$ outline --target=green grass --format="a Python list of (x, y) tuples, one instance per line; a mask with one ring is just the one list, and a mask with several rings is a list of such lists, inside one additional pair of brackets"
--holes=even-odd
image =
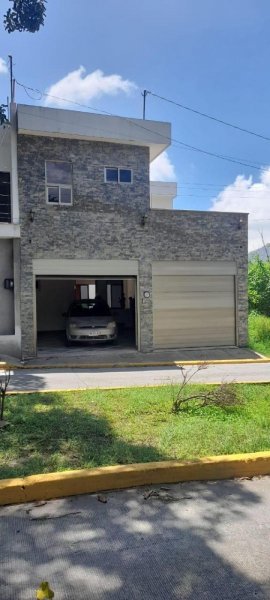
[(270, 318), (266, 316), (254, 313), (249, 314), (249, 344), (251, 348), (260, 353), (266, 356), (270, 357)]
[[(107, 391), (67, 392), (27, 394), (7, 397), (5, 418), (9, 421), (9, 426), (0, 432), (0, 478), (5, 478), (38, 473), (125, 463), (159, 461), (169, 459), (192, 459), (196, 457), (241, 452), (250, 452), (270, 449), (270, 385), (244, 385), (238, 388), (245, 401), (240, 407), (227, 409), (209, 407), (202, 409), (191, 405), (180, 415), (171, 414), (172, 387), (130, 389)], [(189, 386), (189, 392), (195, 393), (204, 386)]]

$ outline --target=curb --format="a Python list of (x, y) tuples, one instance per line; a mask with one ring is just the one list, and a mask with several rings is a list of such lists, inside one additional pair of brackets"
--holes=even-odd
[(270, 475), (270, 451), (263, 452), (207, 457), (192, 461), (170, 461), (134, 464), (130, 465), (114, 466), (36, 475), (19, 478), (0, 480), (0, 505), (15, 504), (89, 493), (127, 488), (145, 485), (191, 481), (219, 480), (231, 478)]
[(223, 364), (227, 365), (240, 364), (253, 364), (270, 363), (270, 358), (259, 358), (257, 359), (229, 359), (203, 360), (161, 361), (139, 362), (100, 363), (79, 363), (48, 364), (33, 365), (29, 364), (16, 364), (4, 362), (0, 362), (0, 369), (8, 368), (15, 369), (37, 370), (76, 369), (107, 369), (138, 368), (161, 367), (167, 367), (172, 366), (176, 367), (185, 366), (214, 365), (218, 365)]

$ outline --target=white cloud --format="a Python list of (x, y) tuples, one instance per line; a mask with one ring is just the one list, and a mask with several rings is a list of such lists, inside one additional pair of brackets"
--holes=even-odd
[[(72, 71), (60, 80), (47, 88), (46, 93), (76, 102), (83, 103), (88, 102), (94, 98), (97, 98), (103, 95), (114, 95), (121, 93), (129, 94), (136, 86), (133, 82), (124, 79), (119, 75), (115, 74), (111, 75), (106, 75), (99, 69), (92, 72), (86, 75), (86, 70), (82, 65), (76, 70)], [(65, 107), (68, 103), (62, 101), (55, 98), (45, 97), (45, 105), (52, 106)]]
[(8, 72), (8, 67), (5, 60), (4, 59), (0, 57), (0, 74), (7, 74)]
[(249, 213), (249, 251), (262, 246), (261, 233), (263, 233), (265, 243), (270, 242), (270, 166), (268, 169), (261, 172), (260, 179), (258, 183), (253, 182), (253, 176), (246, 178), (241, 175), (237, 176), (234, 182), (224, 188), (212, 202), (211, 210), (221, 211), (242, 212)]
[(150, 181), (176, 181), (176, 175), (174, 166), (169, 157), (166, 151), (160, 155), (151, 163), (150, 168)]

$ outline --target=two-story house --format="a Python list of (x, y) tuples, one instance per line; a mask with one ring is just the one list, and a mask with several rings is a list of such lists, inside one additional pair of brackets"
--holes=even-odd
[(167, 348), (247, 345), (247, 214), (172, 210), (172, 199), (176, 192), (175, 184), (149, 184), (149, 164), (170, 145), (171, 130), (168, 123), (113, 117), (74, 111), (14, 104), (11, 108), (11, 125), (1, 126), (0, 136), (0, 353), (20, 356), (25, 359), (36, 355), (39, 341), (46, 338), (48, 344), (62, 343), (61, 333), (65, 328), (65, 314), (70, 303), (76, 298), (91, 298), (98, 294), (109, 303), (122, 333), (121, 343), (136, 347), (143, 352)]

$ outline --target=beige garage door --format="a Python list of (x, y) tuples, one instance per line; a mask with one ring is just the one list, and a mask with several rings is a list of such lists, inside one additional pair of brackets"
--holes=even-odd
[(235, 344), (235, 275), (208, 275), (153, 275), (153, 314), (154, 348), (194, 347), (202, 346), (222, 346)]

